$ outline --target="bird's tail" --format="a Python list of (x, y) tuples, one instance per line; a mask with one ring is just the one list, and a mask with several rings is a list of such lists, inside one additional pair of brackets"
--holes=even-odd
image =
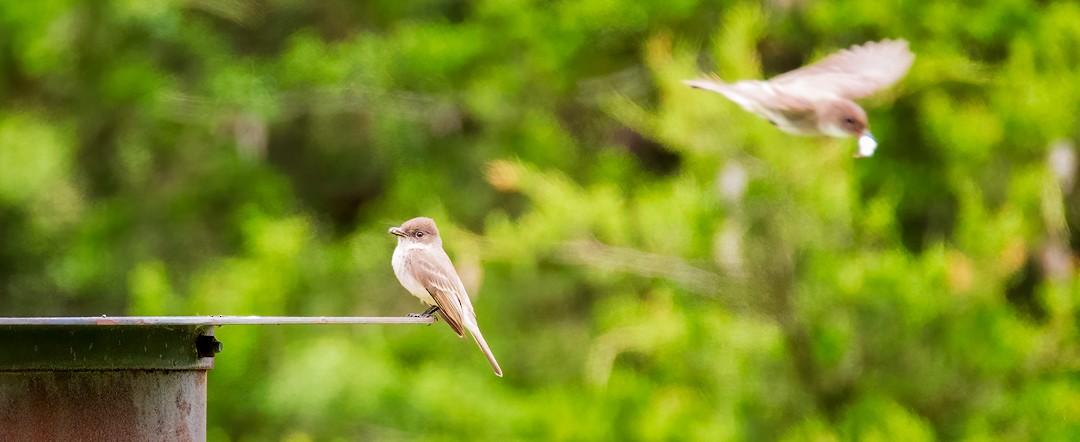
[(721, 81), (705, 80), (683, 80), (684, 83), (694, 88), (712, 91), (723, 95), (732, 101), (738, 104), (745, 109), (752, 112), (758, 112), (758, 96), (769, 93), (768, 86), (765, 82), (757, 81), (741, 81), (734, 83), (725, 83)]
[(473, 337), (485, 355), (489, 363), (497, 376), (502, 377), (503, 373), (493, 354), (480, 331), (478, 326), (474, 324), (467, 324), (466, 326)]
[(718, 80), (712, 80), (698, 79), (696, 80), (683, 80), (683, 83), (693, 88), (708, 90), (719, 93), (726, 93), (728, 85), (722, 81)]

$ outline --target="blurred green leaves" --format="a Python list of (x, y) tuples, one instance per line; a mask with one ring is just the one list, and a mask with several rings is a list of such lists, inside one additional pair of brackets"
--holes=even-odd
[(77, 205), (77, 201), (58, 201), (48, 195), (52, 189), (63, 189), (71, 186), (70, 177), (72, 173), (73, 151), (70, 133), (63, 125), (53, 125), (36, 116), (15, 113), (0, 120), (0, 201), (10, 205), (32, 205), (45, 203), (50, 200), (59, 207), (41, 207), (43, 212), (52, 213), (75, 210), (71, 205)]
[[(385, 230), (413, 216), (434, 216), (475, 303), (481, 326), (508, 377), (493, 378), (472, 342), (458, 339), (444, 327), (226, 327), (217, 332), (225, 347), (209, 380), (211, 438), (217, 440), (796, 440), (1076, 439), (1079, 281), (1077, 274), (1076, 114), (1080, 112), (1080, 7), (1065, 1), (978, 4), (826, 1), (537, 2), (391, 2), (37, 2), (0, 7), (0, 310), (5, 315), (193, 314), (402, 315), (424, 308), (398, 286), (389, 264), (395, 241)], [(714, 72), (726, 81), (774, 75), (850, 45), (883, 38), (905, 38), (918, 56), (912, 72), (901, 84), (865, 101), (881, 149), (873, 159), (853, 160), (854, 141), (791, 137), (715, 94), (689, 88), (680, 81)]]

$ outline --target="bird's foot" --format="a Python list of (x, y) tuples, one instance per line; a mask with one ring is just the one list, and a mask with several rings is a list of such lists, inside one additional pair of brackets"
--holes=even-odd
[(438, 310), (438, 306), (432, 306), (423, 312), (418, 314), (416, 313), (407, 314), (407, 317), (425, 318), (429, 318), (434, 317), (434, 321), (438, 321), (438, 317), (432, 315)]

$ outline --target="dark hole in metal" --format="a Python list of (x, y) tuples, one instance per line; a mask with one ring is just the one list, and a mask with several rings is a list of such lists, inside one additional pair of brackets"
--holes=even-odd
[(211, 335), (200, 335), (196, 337), (196, 347), (199, 357), (213, 357), (223, 349), (223, 344)]

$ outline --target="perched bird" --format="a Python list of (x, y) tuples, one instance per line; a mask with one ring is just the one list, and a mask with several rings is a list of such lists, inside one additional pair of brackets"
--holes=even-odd
[(865, 111), (852, 100), (865, 97), (896, 82), (906, 75), (915, 58), (905, 40), (884, 40), (879, 42), (870, 42), (835, 53), (818, 62), (780, 75), (768, 80), (745, 80), (732, 83), (708, 80), (685, 80), (684, 83), (692, 87), (720, 93), (749, 111), (765, 118), (783, 131), (791, 134), (807, 136), (826, 135), (834, 137), (859, 136), (859, 151), (856, 157), (871, 156), (878, 145), (870, 132)]
[(468, 295), (450, 259), (443, 249), (442, 241), (434, 221), (426, 217), (417, 217), (407, 221), (400, 226), (390, 228), (389, 233), (398, 236), (398, 243), (393, 255), (392, 264), (396, 276), (403, 287), (430, 307), (418, 316), (428, 317), (437, 312), (459, 337), (464, 337), (464, 330), (468, 330), (486, 356), (496, 375), (502, 377), (503, 373), (478, 327), (475, 313)]

